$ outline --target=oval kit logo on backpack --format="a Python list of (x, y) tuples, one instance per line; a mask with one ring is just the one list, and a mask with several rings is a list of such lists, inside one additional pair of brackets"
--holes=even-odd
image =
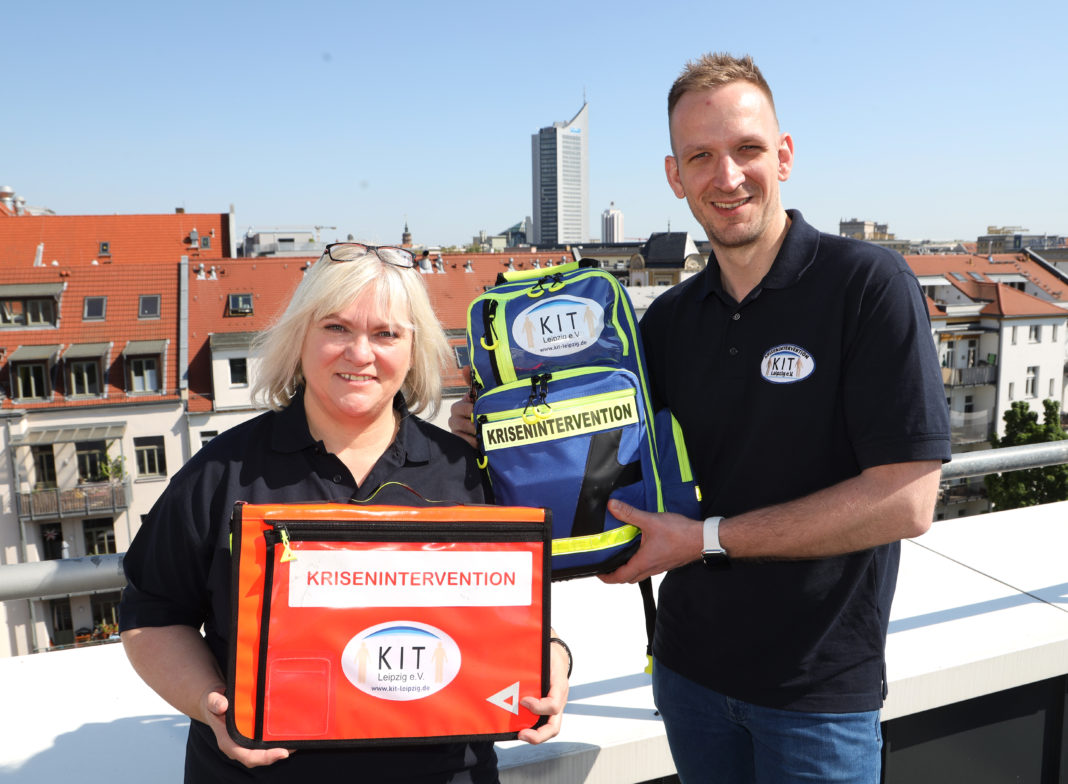
[(604, 328), (603, 307), (593, 300), (569, 295), (560, 295), (539, 301), (520, 312), (515, 318), (512, 325), (512, 337), (515, 345), (531, 353), (543, 356), (560, 356), (576, 353), (583, 350), (597, 340)]
[(433, 626), (413, 621), (397, 621), (377, 625), (361, 631), (348, 642), (342, 654), (342, 669), (347, 679), (364, 693), (382, 699), (397, 701), (408, 701), (421, 699), (439, 691), (449, 684), (459, 672), (462, 658), (459, 647), (449, 635)]
[(813, 373), (815, 364), (810, 354), (804, 349), (798, 346), (789, 344), (784, 344), (771, 348), (766, 352), (761, 361), (761, 374), (764, 379), (772, 383), (779, 384), (793, 383), (805, 379)]

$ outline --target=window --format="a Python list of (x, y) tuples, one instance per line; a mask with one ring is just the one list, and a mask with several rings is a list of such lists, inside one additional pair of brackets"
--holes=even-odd
[(110, 242), (99, 242), (99, 255), (106, 256), (110, 255)]
[(230, 384), (233, 387), (244, 387), (248, 385), (247, 359), (243, 357), (238, 358), (229, 358)]
[(953, 358), (955, 343), (953, 340), (943, 342), (944, 352), (941, 363), (942, 367), (949, 368), (953, 366)]
[(143, 319), (156, 319), (160, 318), (161, 306), (161, 295), (141, 295), (139, 298), (139, 309), (138, 318)]
[(218, 435), (218, 431), (211, 430), (211, 431), (205, 430), (200, 432), (200, 443), (201, 447), (205, 446)]
[(114, 527), (112, 519), (106, 518), (102, 519), (86, 519), (83, 524), (86, 555), (100, 555), (116, 553)]
[(102, 441), (92, 441), (90, 442), (80, 442), (75, 445), (79, 480), (85, 482), (95, 482), (104, 480), (108, 461), (106, 451), (106, 443)]
[(131, 384), (131, 392), (155, 392), (160, 390), (158, 374), (158, 360), (154, 357), (133, 357), (130, 362)]
[(107, 298), (104, 296), (86, 296), (83, 302), (83, 320), (104, 320), (106, 312), (106, 304)]
[(55, 324), (55, 299), (48, 298), (46, 299), (12, 299), (0, 300), (0, 326), (51, 326)]
[(253, 302), (251, 293), (230, 293), (228, 299), (228, 315), (247, 315), (253, 313)]
[(470, 365), (469, 347), (465, 345), (463, 346), (455, 346), (453, 349), (458, 369)]
[(1017, 326), (1013, 325), (1011, 329), (1011, 341), (1010, 341), (1012, 345), (1016, 345), (1017, 341)]
[(121, 592), (116, 591), (96, 594), (91, 595), (90, 604), (94, 627), (94, 631), (104, 639), (113, 634), (117, 634), (118, 628), (118, 608), (121, 597)]
[(138, 475), (142, 477), (161, 477), (166, 476), (166, 468), (164, 448), (164, 441), (162, 436), (151, 436), (149, 437), (134, 437), (134, 443)]
[(70, 395), (75, 396), (100, 395), (99, 370), (98, 362), (94, 360), (87, 361), (72, 361), (70, 365)]
[(54, 560), (63, 558), (63, 546), (62, 527), (60, 523), (47, 523), (40, 526), (42, 542), (42, 560)]
[(70, 600), (66, 598), (51, 600), (50, 605), (52, 625), (51, 634), (51, 645), (68, 645), (74, 642), (73, 626)]
[(1052, 327), (1052, 339), (1051, 337), (1052, 342), (1056, 343), (1058, 339), (1058, 325), (1054, 324)]
[(1038, 379), (1038, 366), (1029, 366), (1027, 369), (1027, 374), (1025, 384), (1025, 397), (1033, 398), (1037, 397)]
[(1008, 400), (1012, 401), (1015, 399), (1014, 394), (1014, 382), (1009, 382), (1008, 387)]
[(45, 445), (35, 445), (31, 447), (35, 474), (35, 489), (56, 488), (56, 471), (53, 447), (50, 443)]
[(210, 236), (205, 235), (200, 238), (200, 247), (203, 249), (210, 249), (211, 245), (211, 240)]
[(1030, 343), (1039, 343), (1041, 340), (1041, 325), (1029, 325), (1029, 334), (1028, 339)]
[(45, 363), (16, 363), (16, 398), (23, 400), (45, 400), (49, 395), (49, 389), (47, 383), (47, 369)]
[(966, 395), (964, 402), (964, 413), (974, 413), (974, 403), (972, 395)]

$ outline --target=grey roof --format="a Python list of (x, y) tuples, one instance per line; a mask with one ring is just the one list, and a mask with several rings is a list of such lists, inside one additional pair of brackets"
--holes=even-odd
[(640, 249), (647, 268), (663, 267), (678, 268), (684, 265), (686, 257), (695, 250), (687, 232), (661, 232), (651, 234), (646, 242)]

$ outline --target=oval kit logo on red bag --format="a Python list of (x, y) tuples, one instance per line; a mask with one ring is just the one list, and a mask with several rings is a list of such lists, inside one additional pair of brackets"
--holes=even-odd
[(342, 654), (342, 669), (347, 679), (355, 686), (368, 695), (386, 700), (403, 701), (417, 700), (438, 692), (450, 683), (459, 672), (462, 658), (459, 647), (449, 635), (433, 626), (413, 621), (397, 621), (377, 625), (361, 631), (348, 642)]

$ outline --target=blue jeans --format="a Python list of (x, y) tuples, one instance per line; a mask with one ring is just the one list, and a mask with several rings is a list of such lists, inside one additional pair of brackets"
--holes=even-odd
[(766, 708), (724, 696), (684, 677), (655, 660), (652, 677), (654, 701), (663, 718), (671, 752), (681, 783), (720, 782), (727, 784), (779, 784), (789, 782), (878, 784), (881, 776), (881, 732), (879, 711), (841, 714), (800, 712)]

